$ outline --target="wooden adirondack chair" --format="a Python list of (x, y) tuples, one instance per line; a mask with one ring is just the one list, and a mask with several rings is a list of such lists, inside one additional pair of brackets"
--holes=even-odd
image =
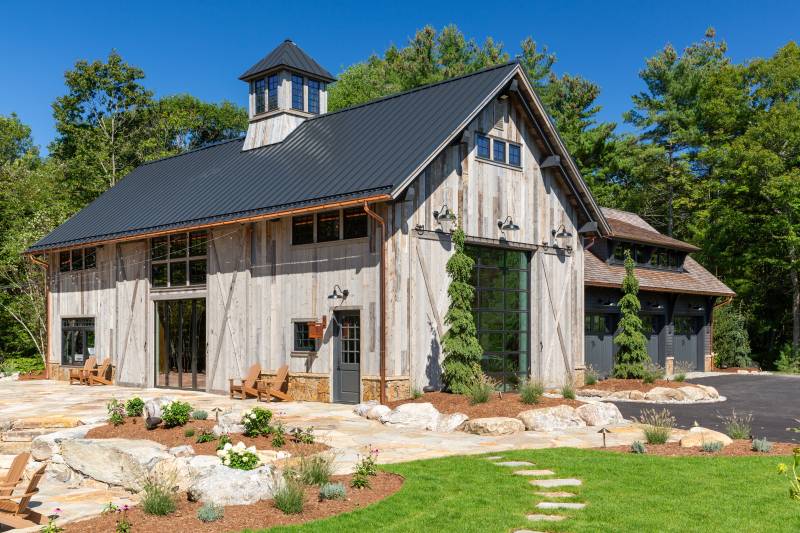
[[(38, 491), (38, 485), (45, 472), (46, 465), (42, 465), (33, 475), (22, 493), (0, 496), (0, 524), (8, 525), (13, 528), (26, 528), (47, 523), (48, 518), (28, 508), (31, 499)], [(19, 487), (25, 483), (19, 481), (15, 487)]]
[(76, 380), (80, 384), (88, 384), (88, 378), (91, 371), (95, 369), (96, 365), (96, 356), (91, 356), (86, 360), (83, 368), (75, 369), (70, 369), (69, 378), (70, 385)]
[(103, 362), (99, 368), (90, 371), (88, 378), (88, 385), (93, 385), (97, 384), (102, 385), (112, 385), (112, 375), (111, 360), (108, 356)]
[[(230, 398), (234, 399), (236, 394), (240, 395), (241, 399), (245, 399), (249, 396), (258, 397), (257, 382), (261, 372), (261, 368), (259, 364), (255, 362), (250, 368), (246, 377), (240, 380), (229, 379), (230, 389)], [(241, 382), (237, 385), (234, 381), (238, 381)]]
[(284, 365), (279, 368), (274, 378), (260, 380), (258, 386), (258, 399), (260, 402), (264, 395), (269, 403), (273, 397), (285, 401), (290, 401), (293, 399), (288, 394), (288, 365)]
[(13, 488), (22, 480), (25, 468), (30, 458), (30, 453), (24, 452), (17, 455), (12, 462), (11, 466), (5, 478), (0, 484), (0, 497), (8, 496), (12, 494)]

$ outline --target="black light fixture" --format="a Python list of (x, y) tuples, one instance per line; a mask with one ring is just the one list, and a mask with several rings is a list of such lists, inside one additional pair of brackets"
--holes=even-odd
[(558, 243), (557, 239), (567, 239), (573, 236), (571, 232), (567, 231), (564, 224), (561, 224), (558, 228), (551, 230), (551, 247), (558, 248)]
[(349, 290), (343, 289), (337, 284), (333, 287), (333, 291), (330, 297), (334, 299), (339, 298), (343, 300), (347, 298), (349, 294)]
[(512, 218), (509, 214), (505, 219), (496, 221), (498, 228), (502, 231), (515, 231), (521, 229), (518, 225), (514, 223)]
[(455, 216), (446, 203), (438, 210), (433, 211), (433, 215), (437, 222), (441, 223), (446, 222), (451, 222), (455, 221)]

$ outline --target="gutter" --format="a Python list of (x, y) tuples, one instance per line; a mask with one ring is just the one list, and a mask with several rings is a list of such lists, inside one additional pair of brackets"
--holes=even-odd
[(33, 255), (28, 256), (33, 263), (43, 268), (45, 279), (46, 314), (46, 333), (44, 345), (42, 347), (42, 351), (44, 365), (45, 379), (49, 379), (49, 367), (48, 363), (51, 326), (51, 294), (49, 288), (49, 264), (46, 262)]
[(379, 288), (380, 338), (380, 356), (379, 360), (380, 384), (380, 403), (384, 405), (387, 403), (386, 392), (386, 294), (385, 280), (386, 272), (385, 260), (386, 254), (385, 250), (386, 246), (386, 228), (384, 219), (375, 212), (370, 209), (367, 201), (364, 201), (363, 206), (365, 212), (379, 224), (381, 228), (381, 236)]

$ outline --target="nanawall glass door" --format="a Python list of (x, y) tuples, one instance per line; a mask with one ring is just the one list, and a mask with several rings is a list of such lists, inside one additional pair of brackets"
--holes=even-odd
[(206, 341), (205, 318), (205, 299), (194, 299), (156, 301), (156, 386), (161, 387), (206, 390)]

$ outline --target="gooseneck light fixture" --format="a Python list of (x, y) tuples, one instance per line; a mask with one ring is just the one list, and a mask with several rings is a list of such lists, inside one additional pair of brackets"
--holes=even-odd
[(573, 236), (571, 232), (567, 231), (564, 224), (561, 224), (558, 228), (551, 230), (551, 247), (558, 248), (560, 239), (568, 239)]
[(339, 298), (343, 300), (347, 298), (349, 294), (349, 290), (343, 289), (337, 284), (333, 287), (333, 291), (330, 298), (335, 299)]
[(497, 223), (498, 228), (503, 232), (508, 231), (515, 231), (520, 229), (518, 225), (513, 222), (513, 218), (509, 215), (502, 220), (498, 220)]

